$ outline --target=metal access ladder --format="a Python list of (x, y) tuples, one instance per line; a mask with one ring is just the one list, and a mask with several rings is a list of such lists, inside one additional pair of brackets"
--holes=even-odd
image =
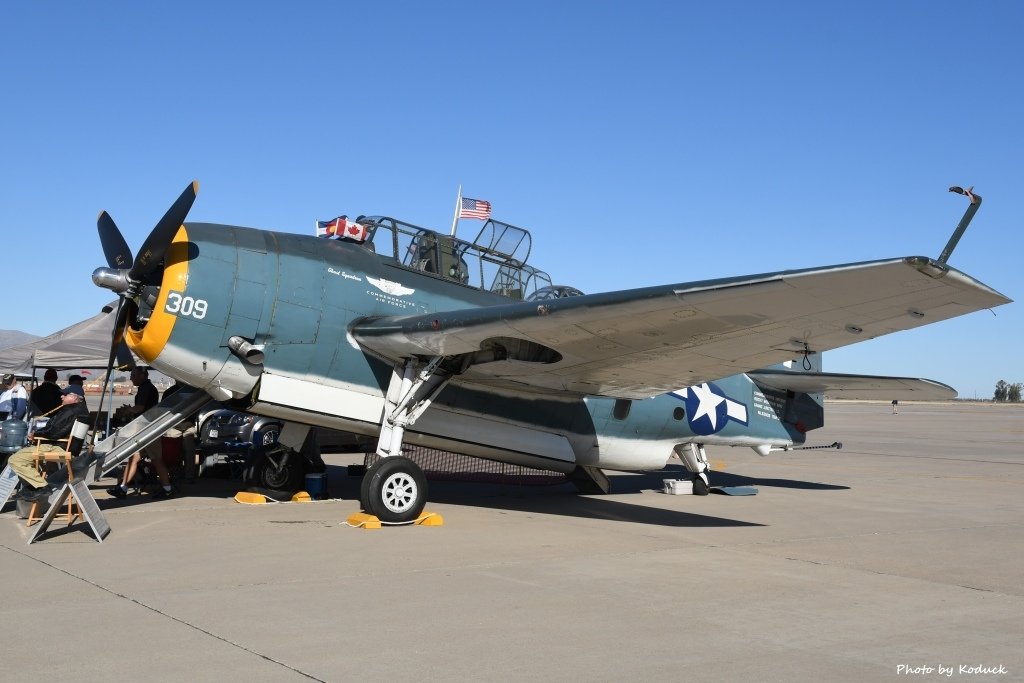
[(88, 462), (76, 464), (75, 479), (81, 478), (87, 485), (95, 481), (125, 461), (133, 454), (162, 437), (164, 433), (199, 410), (202, 406), (211, 401), (211, 397), (204, 391), (188, 391), (182, 390), (172, 394), (128, 424), (123, 426), (93, 446), (92, 457)]

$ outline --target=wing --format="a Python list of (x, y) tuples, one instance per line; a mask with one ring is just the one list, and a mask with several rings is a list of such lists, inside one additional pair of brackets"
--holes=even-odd
[(810, 393), (822, 393), (831, 398), (878, 400), (949, 400), (957, 397), (957, 392), (950, 386), (928, 379), (828, 373), (806, 373), (767, 369), (750, 372), (748, 376), (760, 385), (779, 390)]
[(1010, 302), (1008, 298), (963, 273), (923, 256), (612, 292), (536, 302), (521, 302), (406, 317), (366, 319), (353, 326), (352, 335), (367, 350), (392, 361), (412, 356), (461, 357), (464, 369), (460, 381), (536, 391), (642, 398), (783, 362), (808, 353), (819, 353), (889, 333), (909, 329)]

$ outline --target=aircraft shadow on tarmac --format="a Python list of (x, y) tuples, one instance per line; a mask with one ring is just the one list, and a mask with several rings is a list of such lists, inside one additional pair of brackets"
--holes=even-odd
[[(430, 480), (428, 506), (432, 503), (617, 521), (663, 526), (708, 527), (764, 526), (751, 522), (644, 505), (640, 500), (635, 504), (598, 496), (580, 496), (570, 483), (543, 486)], [(193, 482), (181, 482), (176, 498), (229, 498), (245, 487), (239, 479), (203, 477)], [(328, 494), (333, 498), (358, 501), (361, 478), (348, 475), (345, 466), (328, 465)], [(612, 494), (628, 494), (661, 489), (665, 471), (634, 476), (613, 478)], [(154, 485), (141, 495), (130, 494), (126, 499), (111, 498), (102, 492), (112, 484), (96, 483), (90, 487), (97, 496), (102, 509), (120, 509), (151, 502)]]
[(848, 486), (796, 480), (755, 478), (724, 472), (714, 472), (710, 474), (712, 486), (725, 486), (729, 487), (738, 486), (759, 486), (808, 490), (850, 490)]
[[(505, 484), (436, 480), (429, 481), (429, 502), (595, 519), (601, 519), (662, 526), (701, 527), (761, 526), (756, 523), (646, 505), (640, 500), (634, 503), (597, 495), (587, 496), (578, 495), (572, 484), (535, 485)], [(611, 473), (612, 494), (624, 495), (663, 491), (663, 479), (689, 479), (689, 475), (682, 465), (668, 465), (661, 471), (635, 473)], [(713, 486), (753, 486), (787, 488), (807, 490), (844, 490), (850, 487), (798, 480), (754, 478), (727, 472), (712, 471), (709, 477)], [(192, 482), (181, 482), (177, 497), (210, 498), (229, 498), (245, 488), (240, 480), (224, 477), (203, 477)], [(345, 466), (328, 465), (329, 495), (348, 500), (358, 500), (360, 478), (348, 475)], [(103, 509), (113, 509), (151, 502), (151, 496), (144, 493), (121, 500), (108, 498), (101, 502)], [(94, 484), (93, 491), (106, 489), (108, 485)]]
[[(711, 470), (708, 475), (712, 487), (732, 487), (747, 486), (754, 487), (758, 486), (807, 490), (849, 490), (848, 486), (796, 480), (771, 478), (755, 478), (722, 471)], [(662, 479), (676, 478), (689, 480), (690, 476), (683, 465), (667, 465), (663, 470), (655, 472), (644, 472), (639, 477), (620, 478), (616, 480), (616, 486), (613, 490), (619, 492), (624, 492), (629, 489), (618, 487), (620, 483), (626, 486), (633, 486), (632, 480), (638, 480), (637, 485), (645, 488), (662, 489)]]
[[(630, 503), (599, 496), (579, 496), (571, 484), (537, 486), (478, 484), (444, 481), (431, 481), (429, 500), (454, 505), (464, 505), (587, 518), (604, 519), (664, 526), (699, 527), (765, 526), (757, 523)], [(690, 475), (682, 465), (669, 465), (660, 471), (623, 474), (612, 473), (611, 494), (635, 494), (663, 491), (665, 479), (689, 479)], [(710, 478), (713, 486), (758, 486), (812, 490), (847, 490), (847, 486), (786, 479), (758, 479), (730, 473), (711, 471)]]
[(536, 487), (521, 487), (510, 485), (490, 485), (489, 492), (481, 493), (478, 485), (450, 482), (430, 482), (430, 500), (436, 503), (541, 514), (664, 526), (689, 527), (727, 527), (764, 526), (752, 522), (630, 503), (598, 496), (580, 496), (571, 485)]

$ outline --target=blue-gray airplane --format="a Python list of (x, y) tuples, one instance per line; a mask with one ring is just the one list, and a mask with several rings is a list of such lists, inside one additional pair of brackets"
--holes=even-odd
[(946, 263), (981, 200), (969, 190), (953, 189), (971, 200), (963, 219), (939, 258), (916, 256), (589, 294), (554, 283), (546, 273), (527, 262), (532, 240), (528, 231), (490, 218), (471, 242), (384, 216), (338, 218), (331, 238), (185, 221), (199, 186), (193, 181), (159, 221), (134, 257), (110, 215), (101, 212), (97, 225), (108, 266), (96, 269), (93, 282), (122, 296), (113, 334), (156, 370), (250, 412), (283, 420), (280, 448), (267, 451), (260, 466), (298, 483), (308, 464), (298, 450), (311, 425), (377, 438), (379, 459), (367, 469), (360, 490), (363, 510), (391, 523), (417, 519), (428, 493), (423, 471), (402, 453), (406, 444), (565, 473), (584, 492), (608, 491), (604, 470), (661, 470), (674, 453), (685, 463), (697, 494), (709, 491), (706, 445), (748, 446), (763, 454), (805, 444), (807, 433), (824, 425), (823, 396), (896, 399), (946, 399), (957, 395), (951, 387), (930, 380), (828, 373), (821, 370), (822, 352), (1010, 302), (1008, 298)]

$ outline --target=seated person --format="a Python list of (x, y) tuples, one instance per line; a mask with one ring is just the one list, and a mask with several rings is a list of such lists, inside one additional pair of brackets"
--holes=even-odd
[(60, 407), (62, 390), (56, 383), (58, 375), (55, 369), (49, 367), (44, 374), (44, 381), (32, 390), (30, 394), (30, 402), (33, 409), (32, 414), (37, 416), (49, 413)]
[(13, 419), (23, 419), (26, 413), (28, 402), (28, 394), (25, 388), (20, 383), (14, 374), (9, 373), (3, 375), (0, 386), (0, 420)]
[[(61, 408), (51, 416), (45, 425), (29, 435), (30, 440), (36, 437), (44, 437), (52, 442), (39, 444), (37, 451), (43, 453), (64, 450), (58, 442), (69, 437), (76, 421), (80, 420), (84, 422), (88, 421), (88, 409), (79, 395), (74, 393), (64, 393), (61, 399)], [(36, 500), (48, 497), (55, 490), (36, 469), (33, 464), (37, 449), (36, 445), (29, 445), (11, 455), (8, 464), (22, 481), (24, 486), (20, 497), (26, 500)]]
[[(131, 457), (122, 475), (121, 483), (106, 489), (107, 493), (112, 496), (123, 500), (128, 494), (129, 487), (137, 472), (139, 464), (143, 456), (143, 452), (136, 452)], [(169, 494), (163, 494), (158, 497), (169, 497)]]
[(76, 374), (69, 377), (67, 387), (62, 391), (67, 392), (73, 392), (78, 394), (84, 398), (84, 381), (82, 376)]

